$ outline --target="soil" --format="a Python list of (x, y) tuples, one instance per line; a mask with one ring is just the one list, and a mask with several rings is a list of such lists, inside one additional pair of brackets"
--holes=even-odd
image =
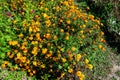
[(120, 76), (117, 76), (116, 73), (118, 71), (120, 71), (120, 54), (118, 55), (119, 54), (110, 53), (111, 55), (110, 56), (111, 60), (111, 64), (112, 66), (110, 70), (110, 73), (106, 76), (108, 77), (103, 80), (113, 80), (112, 78), (114, 78), (114, 80), (118, 80), (120, 80)]

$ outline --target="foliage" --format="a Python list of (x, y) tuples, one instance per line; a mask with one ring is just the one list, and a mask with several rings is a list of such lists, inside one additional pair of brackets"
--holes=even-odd
[[(94, 64), (93, 60), (97, 61), (96, 57), (95, 56), (103, 54), (105, 50), (104, 45), (105, 41), (103, 35), (105, 34), (100, 29), (103, 25), (100, 21), (100, 19), (95, 19), (94, 16), (85, 12), (84, 8), (80, 8), (75, 5), (73, 0), (55, 0), (57, 1), (51, 0), (35, 0), (37, 1), (31, 0), (14, 0), (3, 1), (2, 5), (3, 5), (2, 9), (3, 11), (2, 16), (3, 14), (3, 19), (1, 19), (3, 25), (9, 25), (6, 27), (13, 31), (11, 31), (11, 33), (15, 33), (15, 35), (8, 34), (13, 37), (7, 41), (5, 41), (6, 45), (10, 47), (8, 52), (7, 50), (5, 58), (6, 57), (2, 63), (1, 67), (10, 69), (11, 71), (16, 70), (24, 70), (31, 76), (35, 75), (37, 79), (53, 80), (58, 79), (58, 80), (63, 79), (65, 80), (70, 79), (77, 79), (84, 80), (85, 78), (85, 73), (84, 75), (85, 70), (89, 69), (92, 71)], [(5, 24), (4, 20), (11, 20)], [(89, 9), (87, 6), (87, 10)], [(1, 46), (0, 46), (0, 47), (5, 48)]]

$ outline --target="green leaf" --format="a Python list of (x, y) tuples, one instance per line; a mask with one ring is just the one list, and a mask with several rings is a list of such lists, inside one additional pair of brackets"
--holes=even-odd
[(0, 58), (4, 59), (5, 57), (5, 53), (0, 53)]
[(64, 66), (66, 69), (68, 67), (68, 63), (65, 63)]
[(60, 65), (58, 65), (58, 68), (60, 69), (64, 68)]

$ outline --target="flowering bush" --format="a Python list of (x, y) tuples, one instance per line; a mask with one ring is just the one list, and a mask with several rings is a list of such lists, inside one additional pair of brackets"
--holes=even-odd
[(60, 80), (61, 79), (72, 79), (77, 78), (75, 79), (85, 80), (85, 76), (84, 72), (86, 68), (92, 70), (93, 66), (90, 62), (91, 57), (90, 56), (97, 53), (101, 53), (106, 50), (103, 46), (103, 42), (106, 42), (103, 38), (104, 33), (100, 30), (100, 27), (104, 24), (100, 23), (100, 19), (95, 19), (93, 15), (87, 13), (78, 7), (74, 5), (74, 1), (72, 0), (35, 0), (37, 1), (31, 0), (14, 0), (16, 1), (11, 0), (7, 2), (4, 3), (7, 4), (6, 8), (5, 8), (7, 12), (4, 16), (11, 20), (11, 24), (9, 26), (10, 28), (14, 28), (14, 33), (18, 36), (14, 36), (14, 38), (13, 39), (8, 41), (8, 45), (10, 46), (10, 50), (6, 53), (6, 59), (1, 63), (2, 68), (6, 68), (7, 67), (11, 70), (24, 70), (31, 76), (35, 75), (40, 79), (51, 80), (56, 79)]

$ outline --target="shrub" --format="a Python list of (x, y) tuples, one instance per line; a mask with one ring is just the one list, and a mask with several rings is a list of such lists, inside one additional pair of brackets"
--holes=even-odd
[(7, 11), (7, 15), (3, 15), (8, 19), (12, 18), (12, 21), (8, 23), (10, 23), (9, 28), (14, 27), (14, 30), (16, 35), (14, 39), (8, 41), (8, 45), (10, 46), (10, 50), (6, 54), (6, 58), (2, 63), (2, 68), (6, 68), (7, 67), (11, 70), (24, 70), (31, 76), (36, 75), (37, 78), (46, 80), (50, 79), (54, 80), (55, 79), (74, 79), (74, 78), (82, 80), (86, 78), (84, 72), (87, 68), (88, 69), (92, 70), (93, 66), (90, 62), (94, 59), (93, 56), (99, 54), (104, 53), (105, 49), (103, 46), (103, 44), (105, 41), (103, 37), (104, 33), (100, 29), (100, 27), (104, 24), (100, 23), (100, 19), (95, 19), (93, 15), (89, 14), (88, 14), (83, 10), (74, 5), (74, 1), (72, 0), (36, 0), (37, 1), (29, 0), (14, 0), (16, 1), (10, 0), (12, 1), (5, 2), (3, 2), (7, 4), (6, 8), (8, 9)]

